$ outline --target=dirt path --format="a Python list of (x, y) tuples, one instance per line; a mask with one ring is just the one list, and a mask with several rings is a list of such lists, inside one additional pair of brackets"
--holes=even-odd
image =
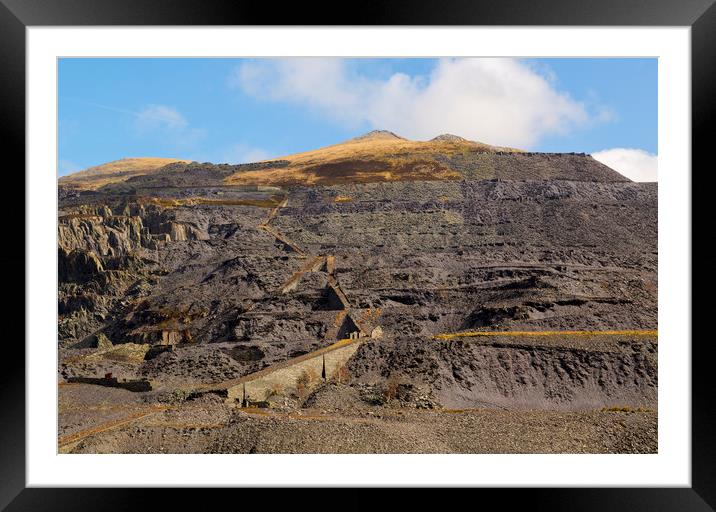
[(92, 435), (118, 428), (143, 418), (165, 411), (169, 407), (154, 405), (115, 420), (108, 421), (96, 426), (65, 436), (59, 438), (58, 442), (58, 446), (60, 453), (65, 453), (82, 440)]

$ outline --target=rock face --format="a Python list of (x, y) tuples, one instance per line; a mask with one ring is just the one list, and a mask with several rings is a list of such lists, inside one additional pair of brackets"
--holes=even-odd
[[(61, 347), (82, 346), (100, 332), (115, 344), (131, 342), (179, 347), (142, 364), (132, 376), (150, 375), (161, 382), (163, 363), (171, 380), (191, 379), (192, 364), (218, 364), (223, 369), (202, 374), (202, 382), (237, 377), (330, 344), (352, 333), (377, 338), (359, 349), (351, 361), (353, 376), (366, 382), (399, 373), (420, 386), (428, 386), (444, 406), (593, 407), (625, 401), (633, 405), (656, 404), (656, 341), (628, 341), (629, 350), (597, 350), (592, 348), (447, 344), (433, 340), (433, 335), (461, 331), (643, 330), (657, 328), (657, 184), (632, 183), (588, 156), (576, 154), (534, 154), (486, 148), (441, 152), (412, 144), (416, 157), (399, 156), (406, 168), (429, 157), (449, 179), (411, 172), (377, 179), (380, 173), (371, 167), (369, 180), (362, 179), (361, 162), (341, 152), (341, 167), (321, 167), (322, 181), (302, 182), (296, 158), (238, 167), (180, 163), (87, 192), (61, 195), (59, 225), (59, 328)], [(382, 132), (355, 143), (364, 152), (366, 141), (411, 143)], [(440, 136), (434, 145), (474, 144), (453, 136)], [(290, 185), (274, 177), (292, 171)]]
[(142, 238), (143, 225), (141, 217), (137, 216), (128, 217), (100, 216), (93, 216), (64, 217), (59, 224), (58, 237), (62, 249), (69, 251), (79, 250), (84, 251), (91, 251), (99, 255), (112, 257), (125, 255), (130, 253), (149, 241)]
[(58, 278), (60, 282), (85, 282), (101, 274), (104, 270), (102, 262), (98, 256), (91, 250), (74, 250), (69, 252), (60, 247), (58, 253)]

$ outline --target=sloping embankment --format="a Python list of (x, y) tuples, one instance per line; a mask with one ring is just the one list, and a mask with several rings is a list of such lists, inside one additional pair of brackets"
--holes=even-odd
[(657, 408), (657, 337), (653, 335), (602, 335), (574, 336), (556, 334), (551, 336), (504, 336), (424, 340), (406, 339), (361, 346), (349, 364), (349, 370), (354, 377), (367, 381), (395, 374), (430, 385), (445, 408), (494, 407), (510, 409), (546, 409), (575, 410), (619, 406)]

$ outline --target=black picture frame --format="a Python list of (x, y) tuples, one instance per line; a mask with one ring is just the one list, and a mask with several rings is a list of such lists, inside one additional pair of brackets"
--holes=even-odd
[[(0, 103), (2, 107), (0, 129), (5, 164), (4, 185), (14, 192), (7, 201), (18, 201), (14, 211), (24, 211), (25, 169), (25, 32), (27, 26), (100, 25), (510, 25), (617, 26), (691, 26), (692, 112), (692, 170), (692, 208), (692, 276), (697, 267), (704, 271), (692, 285), (692, 488), (484, 490), (498, 499), (502, 509), (528, 501), (531, 508), (559, 510), (716, 510), (716, 444), (713, 439), (716, 428), (716, 407), (711, 390), (710, 336), (696, 337), (696, 327), (707, 322), (710, 304), (705, 293), (714, 288), (714, 258), (705, 250), (715, 237), (715, 229), (707, 224), (714, 214), (706, 210), (699, 212), (695, 204), (707, 205), (706, 194), (712, 194), (714, 177), (707, 167), (713, 142), (712, 119), (716, 119), (716, 0), (532, 0), (462, 0), (381, 2), (368, 0), (351, 9), (334, 2), (291, 3), (273, 4), (235, 0), (121, 0), (0, 0)], [(19, 268), (32, 272), (25, 264), (24, 224), (8, 218), (5, 234), (14, 241), (0, 255), (6, 276), (12, 279), (10, 304), (20, 311), (5, 320), (12, 331), (5, 333), (0, 391), (0, 510), (118, 510), (142, 508), (148, 491), (120, 489), (49, 489), (25, 488), (25, 383), (24, 350), (18, 340), (24, 337), (24, 327), (18, 320), (25, 312), (25, 292)], [(367, 508), (373, 502), (354, 491), (345, 491), (342, 508)], [(174, 490), (172, 499), (189, 506), (186, 492)], [(424, 494), (414, 493), (411, 498), (424, 502)], [(704, 292), (702, 301), (696, 301), (699, 291)], [(163, 492), (162, 501), (171, 499)], [(699, 187), (693, 186), (697, 175)]]

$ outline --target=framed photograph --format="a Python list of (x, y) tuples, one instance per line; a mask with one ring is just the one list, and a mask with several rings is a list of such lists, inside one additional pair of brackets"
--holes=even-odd
[[(705, 163), (713, 101), (716, 13), (713, 2), (562, 2), (455, 2), (439, 5), (372, 4), (349, 20), (316, 20), (296, 6), (274, 13), (257, 5), (181, 2), (129, 3), (1, 0), (2, 62), (10, 79), (1, 82), (7, 152), (15, 157), (7, 189), (25, 191), (24, 204), (25, 252), (5, 251), (8, 268), (25, 268), (24, 350), (9, 338), (4, 403), (1, 506), (10, 510), (127, 507), (138, 491), (92, 487), (543, 487), (508, 497), (558, 509), (711, 510), (716, 502), (708, 348), (694, 334), (693, 312), (708, 307), (708, 300), (692, 301), (693, 232), (692, 223), (711, 216), (695, 214), (692, 197), (709, 190), (708, 183), (692, 189), (692, 168)], [(705, 289), (713, 279), (708, 271), (695, 282)]]

